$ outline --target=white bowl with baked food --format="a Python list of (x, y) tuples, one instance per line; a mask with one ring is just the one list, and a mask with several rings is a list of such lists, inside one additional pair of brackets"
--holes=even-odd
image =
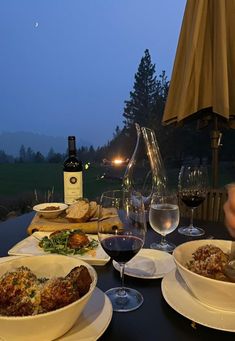
[[(173, 252), (173, 257), (179, 272), (194, 296), (203, 304), (220, 310), (235, 311), (235, 283), (225, 280), (222, 268), (223, 268), (225, 256), (219, 253), (213, 256), (211, 251), (213, 246), (220, 248), (225, 254), (230, 255), (232, 246), (234, 247), (235, 242), (224, 240), (196, 240), (184, 243), (175, 248)], [(196, 254), (196, 262), (192, 254), (200, 247), (203, 247)], [(207, 256), (209, 252), (210, 257)], [(205, 277), (205, 275), (209, 276), (211, 277)], [(212, 245), (209, 248), (208, 245)]]
[[(15, 258), (2, 263), (0, 269), (0, 285), (1, 289), (0, 308), (1, 312), (0, 321), (0, 339), (7, 340), (27, 341), (32, 340), (36, 341), (47, 340), (53, 340), (65, 334), (74, 324), (84, 309), (92, 294), (96, 286), (97, 280), (97, 274), (93, 267), (83, 261), (70, 257), (59, 255), (46, 255), (42, 256), (36, 256)], [(21, 303), (14, 305), (12, 302), (17, 298), (12, 298), (14, 290), (21, 280), (15, 276), (11, 282), (9, 280), (9, 273), (22, 266), (27, 267), (39, 278), (45, 277), (52, 279), (45, 283), (40, 295), (35, 288), (33, 278), (31, 283), (31, 277), (26, 276), (25, 272), (29, 271), (23, 268), (21, 278), (30, 278), (30, 285), (23, 286), (23, 294), (18, 301)], [(74, 278), (70, 273), (70, 277), (65, 279), (58, 279), (58, 277), (65, 277), (73, 268), (79, 269), (83, 269), (83, 274), (79, 277), (80, 293), (81, 298), (77, 298), (77, 290), (75, 301), (57, 309), (55, 308), (72, 300), (72, 293), (71, 289), (74, 285)], [(39, 304), (45, 310), (56, 309), (51, 311), (27, 316), (3, 316), (4, 309), (13, 309), (15, 315), (23, 311), (31, 312), (32, 303), (33, 305), (33, 311), (37, 311)], [(86, 281), (84, 274), (88, 272), (92, 283)], [(9, 282), (13, 287), (9, 291)], [(88, 290), (86, 294), (84, 288)], [(5, 287), (6, 293), (3, 292)], [(19, 309), (17, 312), (14, 309)], [(88, 284), (84, 283), (85, 280)]]
[(63, 203), (53, 202), (49, 203), (44, 203), (38, 204), (33, 207), (34, 212), (35, 211), (45, 218), (49, 219), (53, 219), (57, 217), (64, 211), (68, 208), (68, 205)]

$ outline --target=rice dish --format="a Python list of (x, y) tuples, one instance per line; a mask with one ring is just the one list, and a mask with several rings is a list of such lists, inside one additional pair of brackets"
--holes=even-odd
[(219, 247), (212, 245), (208, 245), (200, 246), (192, 255), (192, 259), (186, 263), (186, 268), (200, 275), (214, 279), (225, 281), (230, 281), (228, 277), (224, 273), (223, 269), (229, 260), (229, 255), (223, 252)]
[(5, 316), (24, 316), (35, 315), (55, 310), (65, 306), (77, 300), (83, 296), (89, 291), (92, 280), (89, 271), (85, 266), (81, 265), (72, 269), (68, 275), (64, 277), (44, 278), (37, 278), (35, 274), (27, 267), (23, 266), (17, 268), (12, 271), (8, 271), (0, 277), (0, 315)]

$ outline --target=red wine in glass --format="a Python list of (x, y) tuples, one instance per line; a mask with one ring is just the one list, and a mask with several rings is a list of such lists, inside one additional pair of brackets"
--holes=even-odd
[(113, 259), (119, 263), (125, 263), (132, 259), (139, 251), (142, 248), (143, 244), (143, 240), (137, 237), (131, 236), (122, 235), (118, 236), (119, 235), (110, 237), (102, 240), (101, 244), (106, 253)]
[(195, 236), (195, 237), (203, 235), (206, 232), (201, 228), (197, 227), (193, 225), (193, 221), (194, 209), (201, 205), (205, 199), (207, 192), (208, 181), (207, 168), (203, 165), (199, 166), (191, 165), (182, 166), (179, 175), (179, 196), (182, 201), (185, 205), (191, 209), (191, 214), (190, 225), (185, 227), (179, 227), (178, 232), (184, 235), (191, 236)]
[(181, 197), (180, 197), (183, 203), (187, 206), (191, 208), (195, 208), (199, 206), (205, 199), (205, 196), (195, 195), (181, 195)]
[[(124, 190), (112, 191), (104, 192), (101, 197), (100, 202), (98, 224), (98, 236), (101, 246), (110, 257), (119, 263), (121, 278), (121, 286), (119, 287), (109, 289), (106, 293), (112, 302), (113, 310), (119, 312), (127, 312), (137, 309), (143, 302), (143, 296), (136, 290), (124, 286), (124, 271), (125, 263), (132, 259), (140, 250), (144, 244), (146, 229), (146, 217), (142, 195), (134, 191)], [(112, 216), (113, 226), (107, 228), (107, 223), (102, 212), (111, 212)]]

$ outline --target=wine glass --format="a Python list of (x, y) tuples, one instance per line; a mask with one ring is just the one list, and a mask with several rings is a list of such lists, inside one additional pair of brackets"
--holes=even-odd
[[(119, 312), (127, 312), (137, 309), (143, 302), (143, 297), (138, 291), (124, 286), (124, 273), (125, 263), (134, 257), (140, 250), (144, 244), (146, 229), (146, 224), (143, 200), (141, 194), (133, 191), (123, 190), (116, 190), (103, 193), (100, 200), (99, 216), (98, 221), (98, 234), (99, 240), (104, 250), (111, 258), (119, 263), (121, 278), (121, 286), (115, 288), (109, 289), (106, 293), (112, 302), (113, 310)], [(107, 219), (112, 220), (112, 227), (107, 223)], [(105, 216), (109, 216), (106, 220)]]
[(149, 221), (150, 225), (155, 231), (161, 235), (161, 239), (160, 243), (151, 243), (150, 248), (168, 252), (172, 252), (176, 246), (174, 244), (167, 241), (166, 239), (166, 235), (174, 231), (177, 227), (179, 223), (179, 209), (177, 196), (175, 192), (166, 191), (162, 194), (157, 192), (153, 194), (150, 206), (149, 217)]
[(184, 235), (191, 236), (201, 236), (206, 232), (201, 228), (197, 227), (193, 225), (193, 221), (194, 211), (205, 199), (207, 193), (208, 179), (207, 171), (207, 167), (203, 165), (199, 166), (189, 165), (185, 165), (181, 167), (179, 175), (179, 197), (184, 204), (191, 209), (190, 225), (185, 227), (179, 227), (178, 232)]

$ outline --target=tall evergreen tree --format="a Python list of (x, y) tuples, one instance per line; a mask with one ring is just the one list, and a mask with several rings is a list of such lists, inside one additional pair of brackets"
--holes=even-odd
[(53, 159), (55, 155), (55, 152), (53, 148), (51, 147), (49, 150), (49, 151), (46, 158), (48, 162), (51, 162), (51, 159)]
[(28, 146), (26, 153), (26, 161), (28, 162), (32, 162), (34, 158), (34, 156), (35, 156), (33, 151), (30, 146), (29, 148)]
[(124, 121), (124, 127), (128, 129), (132, 127), (135, 122), (139, 123), (140, 125), (144, 126), (148, 125), (154, 109), (155, 100), (156, 92), (156, 86), (155, 65), (151, 61), (151, 57), (148, 49), (146, 49), (139, 65), (137, 73), (135, 75), (135, 80), (133, 88), (133, 91), (130, 92), (130, 99), (127, 101), (125, 101), (125, 106), (123, 115), (125, 120)]
[(26, 160), (26, 151), (24, 145), (21, 145), (19, 152), (19, 161), (21, 162), (25, 162)]
[(166, 100), (169, 88), (169, 82), (166, 75), (165, 71), (162, 71), (162, 72), (157, 79), (156, 82), (155, 102), (154, 107), (152, 111), (152, 114), (149, 120), (149, 127), (150, 127), (154, 130), (157, 135), (163, 133), (163, 136), (166, 132), (166, 128), (162, 126), (162, 118), (164, 110)]
[(39, 163), (41, 163), (45, 161), (45, 159), (41, 152), (39, 151), (37, 151), (34, 157), (34, 162)]
[(113, 138), (114, 138), (121, 134), (122, 131), (118, 125), (117, 125), (115, 129), (115, 132), (113, 134)]
[(6, 154), (5, 151), (1, 150), (0, 151), (0, 163), (7, 163), (12, 162), (12, 160), (13, 158)]

